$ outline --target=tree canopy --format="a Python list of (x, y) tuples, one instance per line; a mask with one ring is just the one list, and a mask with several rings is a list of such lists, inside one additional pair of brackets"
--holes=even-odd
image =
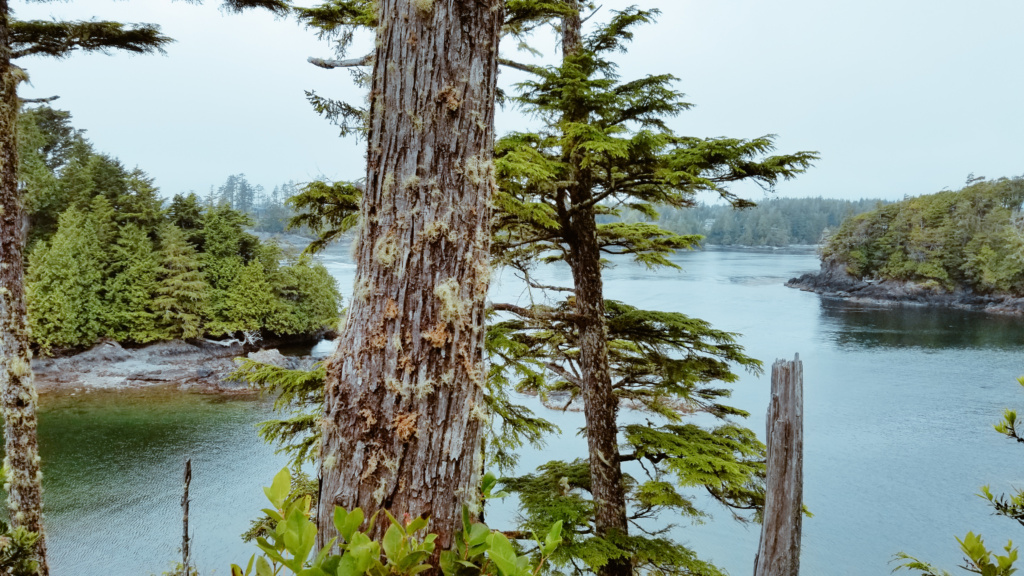
[(971, 183), (958, 191), (946, 191), (907, 199), (846, 220), (823, 248), (822, 257), (843, 263), (849, 273), (857, 277), (915, 281), (940, 291), (950, 291), (960, 288), (982, 293), (1005, 293), (1024, 296), (1024, 218), (1021, 213), (1024, 196), (1024, 177), (1016, 177)]
[[(341, 299), (334, 280), (323, 266), (304, 256), (289, 254), (273, 244), (264, 244), (246, 230), (251, 220), (227, 203), (203, 204), (195, 194), (174, 196), (166, 210), (151, 179), (139, 169), (128, 170), (112, 157), (97, 153), (79, 131), (72, 129), (69, 114), (42, 106), (22, 113), (22, 154), (32, 238), (27, 281), (29, 320), (35, 342), (43, 348), (89, 346), (101, 338), (140, 343), (173, 338), (194, 338), (262, 331), (279, 335), (309, 334), (336, 327)], [(226, 184), (241, 188), (245, 178), (235, 177)]]

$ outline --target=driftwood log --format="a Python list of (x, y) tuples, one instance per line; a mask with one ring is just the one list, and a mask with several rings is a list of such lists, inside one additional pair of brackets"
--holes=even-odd
[(798, 354), (793, 361), (777, 360), (772, 369), (771, 399), (769, 404), (766, 423), (767, 431), (767, 479), (764, 519), (753, 576), (797, 576), (799, 572), (802, 518), (803, 458), (803, 367)]

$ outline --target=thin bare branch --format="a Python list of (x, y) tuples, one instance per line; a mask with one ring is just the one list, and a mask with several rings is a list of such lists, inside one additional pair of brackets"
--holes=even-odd
[(333, 59), (335, 60), (327, 60), (313, 57), (309, 57), (307, 61), (316, 66), (327, 69), (344, 68), (367, 66), (373, 63), (373, 54), (371, 53), (359, 58), (343, 60)]
[(540, 75), (545, 72), (545, 68), (540, 66), (521, 63), (505, 58), (499, 58), (499, 64), (503, 66), (530, 73)]

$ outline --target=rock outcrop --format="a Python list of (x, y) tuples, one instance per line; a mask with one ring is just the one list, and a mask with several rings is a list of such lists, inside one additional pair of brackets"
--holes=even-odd
[(844, 263), (833, 259), (822, 260), (820, 272), (806, 274), (788, 281), (786, 286), (817, 293), (825, 296), (881, 304), (897, 305), (901, 304), (939, 306), (1004, 314), (1019, 315), (1024, 314), (1024, 298), (1006, 294), (980, 294), (967, 289), (946, 290), (909, 281), (885, 279), (871, 280), (860, 279), (849, 274)]
[(183, 387), (229, 392), (247, 390), (246, 384), (225, 380), (236, 367), (235, 358), (246, 356), (257, 361), (292, 369), (308, 369), (316, 362), (314, 358), (285, 356), (275, 349), (263, 349), (247, 353), (241, 342), (228, 345), (203, 341), (189, 342), (176, 340), (157, 343), (136, 348), (125, 348), (115, 341), (106, 341), (78, 354), (63, 357), (34, 359), (32, 365), (38, 389), (43, 392), (71, 388), (119, 388), (174, 384)]

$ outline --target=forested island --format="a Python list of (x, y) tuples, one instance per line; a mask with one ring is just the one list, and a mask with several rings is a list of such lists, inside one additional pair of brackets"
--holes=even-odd
[(1021, 210), (1024, 199), (1024, 177), (969, 182), (964, 188), (906, 199), (849, 219), (831, 236), (821, 249), (821, 271), (791, 280), (788, 285), (825, 294), (883, 301), (934, 304), (1017, 314), (1024, 313), (1024, 219)]
[(261, 207), (259, 221), (264, 229), (282, 231), (285, 210), (277, 192), (257, 204), (257, 189), (235, 175), (203, 202), (196, 194), (176, 195), (166, 206), (153, 182), (141, 169), (128, 170), (115, 159), (99, 152), (72, 125), (69, 113), (44, 106), (23, 111), (19, 117), (21, 174), (24, 181), (29, 227), (27, 285), (29, 321), (35, 345), (44, 352), (81, 350), (107, 338), (131, 346), (174, 339), (291, 337), (312, 338), (337, 326), (341, 299), (334, 280), (324, 267), (307, 256), (291, 253), (246, 231), (254, 223), (248, 214)]

